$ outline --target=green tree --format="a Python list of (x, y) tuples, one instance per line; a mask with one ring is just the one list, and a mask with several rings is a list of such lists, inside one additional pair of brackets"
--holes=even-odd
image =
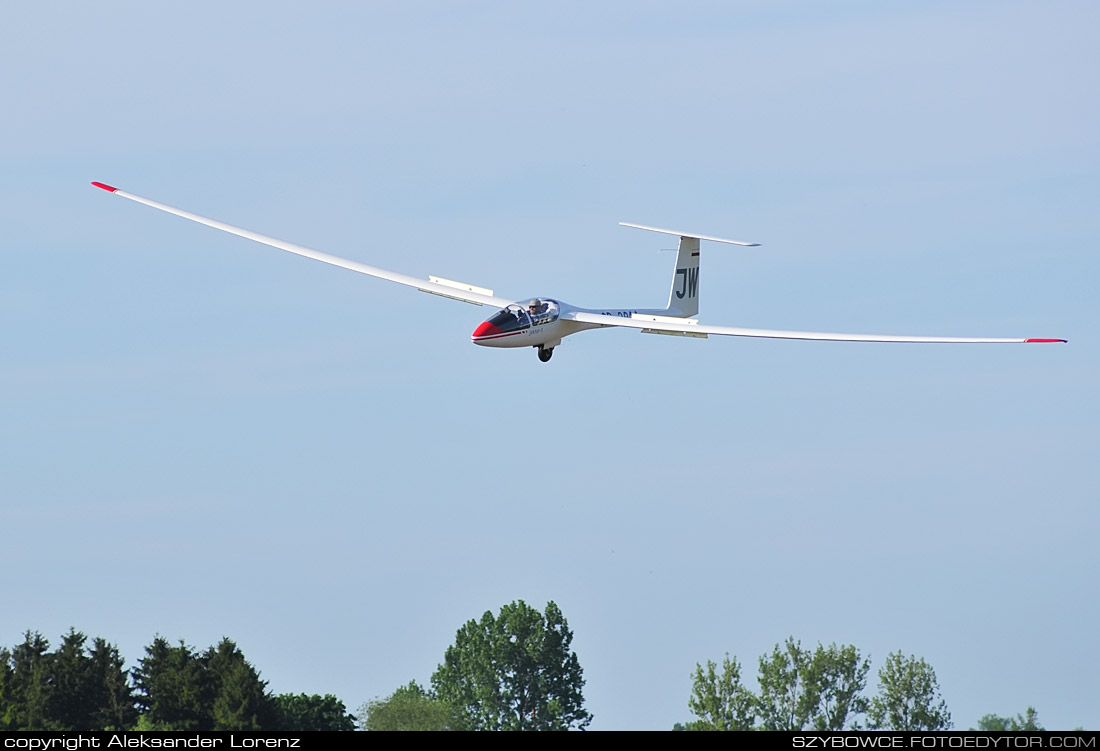
[(457, 631), (455, 644), (446, 651), (444, 661), (431, 678), (436, 696), (455, 708), (462, 729), (495, 730), (549, 730), (584, 729), (591, 722), (591, 714), (583, 708), (583, 675), (577, 656), (570, 648), (573, 635), (557, 604), (549, 602), (543, 615), (520, 600), (503, 606), (498, 617), (486, 610), (480, 621), (471, 620)]
[(413, 680), (406, 686), (402, 686), (384, 700), (375, 699), (367, 703), (359, 710), (365, 729), (369, 731), (442, 731), (455, 729), (458, 724), (453, 708), (446, 702), (433, 696)]
[(71, 628), (56, 650), (49, 653), (49, 643), (40, 634), (27, 632), (24, 642), (12, 652), (0, 649), (0, 730), (48, 730), (55, 731), (125, 729), (131, 727), (137, 716), (127, 672), (115, 648), (97, 637), (90, 652), (86, 646), (87, 636)]
[(834, 643), (826, 647), (819, 644), (813, 651), (802, 648), (800, 642), (789, 637), (782, 647), (777, 644), (770, 655), (762, 656), (759, 661), (759, 686), (758, 709), (764, 730), (801, 730), (808, 726), (818, 730), (840, 730), (845, 728), (849, 718), (867, 711), (868, 703), (861, 693), (865, 687), (869, 661), (861, 658), (857, 649), (850, 645), (839, 647)]
[(1024, 716), (1019, 714), (1014, 717), (1003, 717), (992, 714), (985, 715), (979, 721), (977, 729), (981, 731), (1041, 731), (1045, 729), (1039, 724), (1037, 711), (1029, 705)]
[(876, 729), (884, 728), (903, 731), (922, 730), (943, 730), (952, 728), (951, 716), (941, 696), (934, 671), (924, 660), (911, 656), (907, 658), (899, 651), (888, 656), (885, 664), (879, 671), (879, 693), (871, 700), (869, 712), (870, 727)]
[(138, 690), (137, 699), (143, 710), (139, 730), (260, 730), (273, 729), (277, 723), (275, 705), (257, 671), (245, 658), (234, 642), (226, 637), (200, 655), (182, 641), (173, 648), (160, 636), (146, 650), (146, 655), (132, 673)]
[(4, 709), (3, 721), (7, 728), (13, 730), (51, 730), (52, 672), (53, 655), (49, 653), (49, 643), (40, 633), (27, 631), (24, 636), (24, 642), (13, 649), (10, 654), (10, 668), (5, 679), (8, 704)]
[[(866, 713), (869, 707), (869, 700), (861, 695), (866, 686), (866, 677), (870, 667), (869, 660), (861, 658), (857, 649), (851, 645), (839, 647), (834, 643), (826, 647), (818, 646), (811, 661), (810, 682), (817, 687), (819, 698), (818, 708), (813, 718), (814, 730), (844, 730), (849, 717)], [(858, 725), (853, 722), (853, 728), (858, 729)]]
[(274, 702), (277, 719), (277, 729), (285, 731), (355, 731), (357, 718), (347, 713), (344, 703), (336, 697), (330, 694), (324, 696), (297, 694), (281, 694), (274, 697)]
[(817, 701), (812, 686), (807, 686), (807, 674), (809, 670), (809, 655), (793, 637), (787, 640), (782, 648), (777, 644), (771, 654), (759, 657), (759, 689), (758, 704), (763, 730), (801, 730), (808, 723), (816, 708)]
[(137, 691), (137, 701), (142, 710), (138, 729), (171, 731), (212, 729), (208, 684), (203, 666), (196, 652), (181, 640), (178, 646), (170, 646), (164, 638), (157, 636), (146, 649), (146, 655), (132, 672)]
[(14, 698), (14, 675), (11, 663), (12, 659), (11, 652), (5, 647), (0, 647), (0, 732), (15, 730), (15, 726), (9, 723), (9, 717), (13, 714), (12, 705)]
[(224, 638), (201, 655), (182, 641), (173, 648), (160, 636), (146, 650), (146, 655), (132, 673), (138, 690), (137, 699), (143, 710), (138, 729), (149, 730), (263, 730), (276, 728), (277, 720), (275, 705), (258, 673), (231, 639)]
[(52, 656), (49, 680), (51, 687), (47, 726), (52, 730), (93, 730), (91, 716), (94, 709), (95, 701), (92, 695), (92, 677), (90, 660), (85, 653), (86, 636), (72, 628), (62, 638), (62, 642)]
[(771, 653), (760, 658), (758, 680), (760, 692), (755, 696), (741, 684), (740, 666), (726, 654), (720, 676), (715, 663), (708, 661), (706, 669), (697, 664), (689, 707), (699, 719), (686, 727), (693, 730), (752, 730), (758, 716), (761, 730), (801, 730), (808, 726), (818, 730), (843, 730), (852, 722), (852, 727), (859, 727), (853, 719), (867, 711), (869, 701), (862, 695), (870, 665), (853, 646), (819, 645), (812, 651), (801, 647), (801, 643), (789, 637), (783, 645), (776, 645)]
[(217, 645), (208, 649), (200, 660), (206, 672), (206, 688), (210, 703), (210, 711), (213, 730), (259, 730), (274, 729), (277, 723), (276, 709), (272, 698), (266, 691), (266, 681), (260, 680), (258, 671), (249, 663), (234, 642), (224, 637)]
[(755, 722), (757, 702), (756, 697), (741, 684), (740, 666), (736, 658), (730, 659), (728, 652), (724, 658), (720, 676), (715, 662), (708, 660), (706, 670), (698, 663), (693, 678), (693, 690), (688, 706), (698, 720), (688, 723), (686, 730), (716, 730), (720, 731), (751, 730)]
[(97, 730), (125, 730), (133, 728), (138, 718), (138, 713), (128, 671), (124, 668), (124, 661), (117, 648), (98, 636), (93, 642), (90, 652), (91, 693), (93, 709), (90, 715), (89, 728)]

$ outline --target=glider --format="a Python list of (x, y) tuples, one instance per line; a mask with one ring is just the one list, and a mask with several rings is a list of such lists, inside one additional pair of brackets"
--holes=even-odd
[(645, 333), (705, 338), (712, 335), (788, 339), (867, 342), (954, 343), (1030, 343), (1067, 341), (1054, 338), (989, 338), (868, 335), (738, 328), (700, 324), (697, 319), (699, 294), (700, 242), (706, 241), (753, 247), (759, 244), (622, 222), (623, 226), (680, 236), (668, 304), (664, 309), (644, 309), (580, 308), (552, 298), (540, 297), (520, 301), (495, 296), (492, 290), (434, 276), (422, 279), (352, 261), (257, 233), (189, 212), (98, 182), (91, 182), (95, 186), (116, 195), (195, 222), (289, 252), (463, 302), (499, 308), (497, 312), (479, 325), (471, 335), (472, 343), (482, 346), (502, 348), (537, 347), (539, 360), (546, 363), (564, 337), (590, 329), (617, 327), (638, 329)]

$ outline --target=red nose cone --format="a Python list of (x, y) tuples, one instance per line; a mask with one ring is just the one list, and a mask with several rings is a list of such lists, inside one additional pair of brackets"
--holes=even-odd
[(480, 338), (500, 334), (501, 330), (495, 325), (487, 321), (485, 321), (478, 326), (472, 334), (471, 338), (474, 342)]

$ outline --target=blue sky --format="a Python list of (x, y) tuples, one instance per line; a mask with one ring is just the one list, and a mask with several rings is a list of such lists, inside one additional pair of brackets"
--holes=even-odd
[[(694, 664), (731, 652), (754, 674), (756, 658), (786, 638), (856, 644), (878, 669), (893, 650), (931, 662), (958, 728), (1035, 705), (1048, 728), (1099, 727), (1098, 468), (1097, 244), (1100, 239), (1100, 12), (1092, 2), (761, 3), (313, 3), (108, 3), (9, 6), (2, 28), (0, 315), (0, 529), (0, 643), (13, 645), (31, 628), (55, 641), (71, 626), (116, 642), (132, 664), (156, 633), (202, 647), (231, 636), (277, 692), (337, 693), (351, 709), (412, 679), (426, 683), (462, 622), (516, 599), (558, 602), (573, 628), (594, 729), (666, 729), (685, 719)], [(571, 337), (545, 366), (530, 352), (474, 348), (467, 337), (488, 312), (292, 256), (115, 199), (87, 184), (94, 179), (295, 242), (405, 273), (461, 279), (515, 299), (548, 294), (582, 306), (663, 305), (673, 261), (670, 239), (616, 226), (625, 220), (759, 242), (762, 248), (704, 247), (700, 320), (720, 325), (897, 334), (1068, 337), (1068, 346), (907, 346), (659, 337), (610, 330)]]

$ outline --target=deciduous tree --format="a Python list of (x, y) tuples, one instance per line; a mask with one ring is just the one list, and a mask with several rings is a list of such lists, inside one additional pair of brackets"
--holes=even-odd
[(583, 706), (583, 676), (577, 655), (569, 649), (573, 636), (563, 615), (555, 603), (549, 602), (543, 614), (520, 601), (503, 606), (497, 617), (487, 610), (479, 621), (470, 620), (457, 632), (455, 644), (447, 650), (443, 662), (431, 678), (436, 696), (453, 706), (464, 729), (507, 730), (549, 730), (584, 729), (591, 722), (591, 715)]
[(810, 682), (817, 687), (819, 700), (812, 724), (815, 730), (844, 730), (850, 719), (866, 712), (869, 707), (869, 700), (861, 694), (866, 686), (866, 677), (870, 667), (870, 660), (862, 659), (857, 649), (852, 644), (839, 647), (834, 643), (826, 647), (818, 646), (811, 661)]
[(760, 689), (758, 704), (763, 730), (801, 730), (808, 726), (818, 730), (843, 730), (851, 719), (867, 710), (867, 701), (862, 695), (870, 665), (852, 645), (838, 646), (834, 643), (826, 647), (819, 644), (813, 651), (802, 648), (800, 643), (789, 637), (783, 646), (776, 645), (771, 654), (760, 657), (758, 678)]
[(369, 731), (434, 731), (455, 730), (457, 724), (454, 710), (448, 703), (433, 696), (413, 680), (406, 686), (402, 686), (384, 700), (372, 700), (359, 709), (365, 729)]
[(333, 695), (307, 695), (303, 693), (298, 695), (290, 694), (281, 694), (273, 698), (278, 719), (278, 729), (286, 731), (355, 731), (357, 718), (347, 713), (344, 703)]
[(905, 731), (922, 730), (943, 730), (952, 728), (951, 716), (941, 695), (934, 671), (926, 661), (912, 656), (907, 658), (899, 651), (888, 656), (885, 664), (879, 671), (879, 693), (871, 700), (869, 714), (871, 727)]
[(715, 662), (708, 660), (706, 670), (698, 663), (693, 678), (693, 689), (689, 704), (690, 709), (699, 719), (688, 724), (686, 730), (713, 730), (724, 731), (753, 729), (757, 710), (757, 698), (741, 684), (740, 666), (735, 657), (731, 659), (728, 653), (724, 657), (720, 676)]
[(783, 645), (776, 645), (771, 653), (760, 658), (758, 680), (760, 694), (756, 695), (741, 685), (740, 665), (727, 654), (719, 676), (716, 663), (708, 661), (706, 670), (697, 665), (689, 707), (700, 719), (688, 725), (688, 729), (748, 730), (759, 719), (759, 730), (799, 730), (809, 727), (819, 730), (839, 730), (856, 726), (855, 718), (867, 711), (868, 701), (862, 694), (870, 666), (854, 646), (819, 645), (812, 651), (801, 647), (801, 643), (789, 638)]
[(977, 729), (983, 731), (1041, 731), (1045, 729), (1039, 724), (1037, 712), (1033, 707), (1029, 706), (1023, 716), (1019, 714), (1014, 717), (1003, 717), (992, 714), (985, 715), (979, 721)]
[(801, 648), (800, 642), (789, 637), (782, 648), (777, 644), (771, 654), (760, 657), (758, 678), (759, 686), (758, 704), (763, 729), (786, 731), (803, 729), (814, 713), (818, 702), (816, 690), (809, 682), (809, 672), (810, 654)]

